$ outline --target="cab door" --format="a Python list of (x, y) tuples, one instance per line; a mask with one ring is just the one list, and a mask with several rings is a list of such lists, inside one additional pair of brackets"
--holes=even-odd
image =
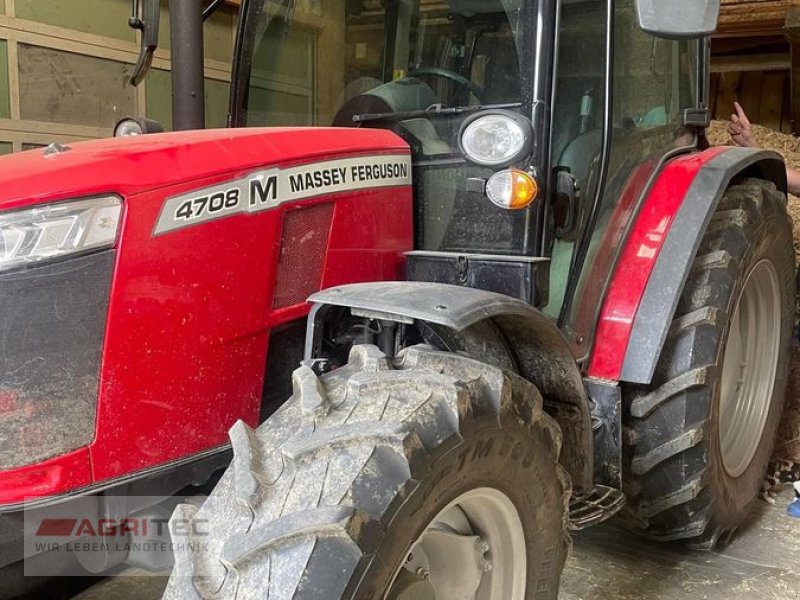
[(549, 304), (545, 311), (558, 319), (579, 356), (585, 355), (614, 264), (625, 243), (627, 228), (637, 213), (651, 179), (667, 157), (696, 150), (697, 138), (694, 130), (683, 126), (684, 109), (697, 107), (701, 100), (698, 71), (700, 42), (668, 40), (652, 36), (639, 29), (634, 0), (588, 0), (563, 4), (559, 27), (559, 54), (552, 128), (552, 165), (571, 171), (580, 191), (576, 231), (561, 237), (553, 237)]

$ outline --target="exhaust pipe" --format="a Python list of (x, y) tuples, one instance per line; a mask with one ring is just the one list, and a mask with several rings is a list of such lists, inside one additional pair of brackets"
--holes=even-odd
[(203, 23), (203, 3), (197, 0), (170, 0), (170, 15), (171, 33), (173, 130), (203, 129), (205, 125), (204, 74)]

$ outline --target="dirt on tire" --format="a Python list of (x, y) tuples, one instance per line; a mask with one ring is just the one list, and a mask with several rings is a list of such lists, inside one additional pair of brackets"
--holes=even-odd
[[(795, 343), (791, 364), (791, 375), (785, 403), (784, 413), (778, 433), (774, 456), (776, 459), (800, 462), (800, 350)], [(800, 138), (790, 134), (775, 131), (759, 125), (753, 125), (754, 138), (761, 148), (780, 153), (789, 167), (800, 171)], [(787, 209), (793, 223), (793, 239), (796, 261), (800, 265), (800, 198), (789, 194)], [(732, 141), (727, 131), (728, 121), (713, 121), (708, 131), (709, 142), (715, 146), (731, 145)], [(800, 321), (800, 300), (796, 308), (796, 317)]]
[(347, 365), (320, 377), (304, 366), (293, 373), (294, 396), (256, 431), (239, 422), (230, 430), (235, 459), (202, 507), (180, 505), (171, 519), (171, 528), (192, 531), (192, 524), (202, 525), (204, 535), (190, 535), (192, 544), (177, 546), (176, 563), (164, 598), (187, 598), (362, 599), (382, 597), (407, 559), (410, 546), (439, 512), (466, 490), (489, 488), (499, 490), (516, 506), (524, 531), (528, 588), (525, 599), (555, 599), (569, 543), (567, 511), (570, 489), (567, 475), (557, 463), (562, 438), (557, 424), (542, 410), (542, 398), (534, 386), (517, 375), (467, 357), (422, 346), (409, 347), (391, 362), (375, 346), (354, 346)]
[[(623, 423), (629, 432), (624, 450), (626, 479), (624, 488), (629, 497), (625, 511), (633, 527), (660, 540), (689, 540), (699, 546), (710, 547), (733, 533), (757, 501), (779, 423), (788, 376), (793, 319), (794, 263), (784, 197), (772, 184), (755, 178), (735, 182), (725, 193), (705, 235), (685, 287), (651, 386), (628, 385), (623, 388), (626, 410)], [(720, 447), (719, 398), (725, 344), (732, 316), (746, 278), (755, 265), (768, 261), (775, 268), (781, 313), (781, 337), (774, 388), (763, 433), (755, 453), (743, 473), (731, 477), (724, 468)]]

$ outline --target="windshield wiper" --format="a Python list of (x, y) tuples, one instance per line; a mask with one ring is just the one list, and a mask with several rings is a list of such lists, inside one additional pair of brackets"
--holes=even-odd
[(509, 109), (522, 107), (522, 103), (507, 103), (505, 104), (498, 104), (462, 107), (443, 107), (439, 104), (435, 104), (426, 109), (403, 112), (373, 113), (359, 114), (352, 116), (353, 123), (360, 123), (379, 120), (388, 120), (395, 121), (434, 115), (454, 115), (488, 109)]

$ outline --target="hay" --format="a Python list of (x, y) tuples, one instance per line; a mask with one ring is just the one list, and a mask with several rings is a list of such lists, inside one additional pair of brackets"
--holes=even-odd
[[(800, 461), (800, 349), (793, 347), (792, 366), (784, 411), (776, 441), (775, 457), (789, 460)], [(800, 171), (800, 139), (792, 135), (782, 133), (754, 124), (753, 129), (754, 138), (761, 148), (772, 150), (782, 154), (787, 165)], [(793, 221), (794, 237), (794, 245), (796, 260), (800, 261), (800, 198), (789, 195), (788, 211)], [(714, 146), (729, 145), (733, 143), (727, 131), (727, 121), (714, 121), (708, 131), (709, 142)]]
[[(783, 155), (787, 165), (800, 170), (800, 139), (792, 135), (778, 132), (759, 125), (753, 125), (753, 135), (760, 147), (778, 152)], [(708, 131), (709, 142), (715, 146), (734, 145), (727, 131), (728, 121), (713, 121)]]
[[(761, 148), (775, 151), (781, 154), (789, 167), (800, 170), (800, 139), (792, 135), (778, 132), (759, 125), (753, 125), (754, 138)], [(793, 221), (794, 237), (794, 246), (797, 263), (800, 263), (800, 197), (789, 195), (788, 211)], [(709, 142), (714, 146), (730, 145), (733, 143), (727, 131), (727, 121), (713, 121), (708, 131)]]

